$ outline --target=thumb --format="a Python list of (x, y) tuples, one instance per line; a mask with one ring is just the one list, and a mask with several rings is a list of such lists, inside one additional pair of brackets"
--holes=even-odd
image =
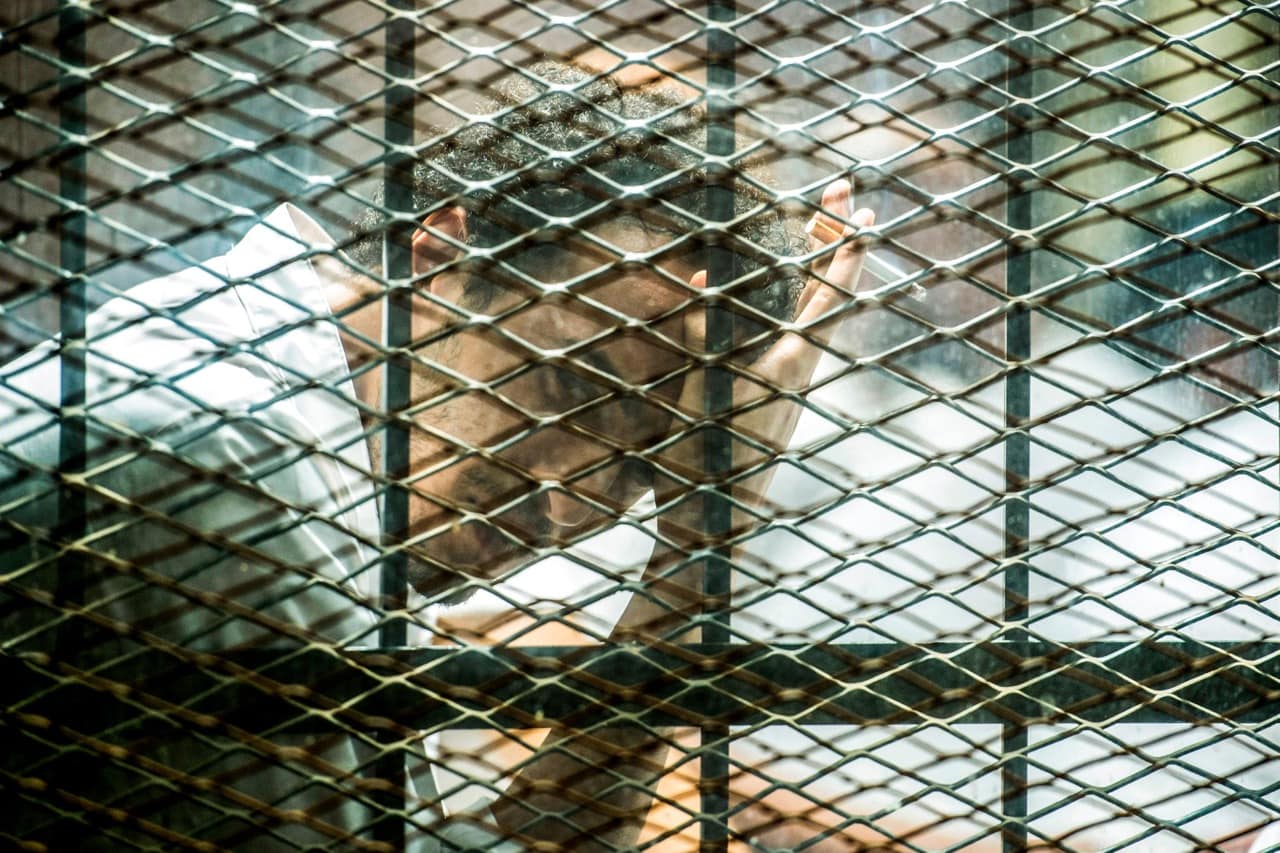
[[(694, 298), (688, 303), (684, 319), (684, 341), (687, 352), (701, 356), (705, 351), (706, 312), (701, 300)], [(705, 290), (707, 279), (707, 273), (704, 269), (694, 274), (689, 281), (689, 286), (696, 291)]]
[[(706, 313), (703, 301), (694, 297), (687, 305), (684, 318), (683, 339), (685, 350), (690, 356), (697, 357), (705, 355), (706, 321)], [(692, 363), (692, 359), (684, 378), (679, 407), (686, 415), (697, 416), (702, 409), (703, 384), (703, 369), (701, 365)], [(695, 291), (701, 291), (705, 289), (707, 281), (707, 272), (701, 269), (689, 279), (689, 286)]]

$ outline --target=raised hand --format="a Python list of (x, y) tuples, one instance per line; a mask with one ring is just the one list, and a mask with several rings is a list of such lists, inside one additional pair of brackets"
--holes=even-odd
[[(876, 217), (869, 208), (854, 210), (851, 184), (842, 178), (825, 187), (820, 211), (806, 225), (810, 253), (819, 253), (819, 260), (798, 301), (795, 318), (780, 338), (754, 362), (738, 369), (742, 375), (735, 380), (730, 428), (735, 435), (733, 465), (736, 472), (759, 464), (788, 447), (802, 408), (798, 398), (808, 392), (823, 349), (829, 346), (845, 317), (860, 277), (865, 256), (865, 244), (857, 238), (858, 230), (873, 226)], [(672, 471), (695, 479), (702, 466), (701, 442), (691, 440), (678, 442), (659, 460)], [(737, 502), (748, 505), (761, 503), (774, 469), (772, 465), (734, 484), (733, 495)], [(690, 417), (699, 417), (704, 410), (704, 371), (695, 369), (687, 376), (679, 403), (680, 410)], [(705, 353), (705, 312), (693, 306), (686, 316), (684, 332), (686, 346), (694, 353)], [(690, 286), (696, 289), (706, 288), (707, 274), (702, 270), (691, 277)]]

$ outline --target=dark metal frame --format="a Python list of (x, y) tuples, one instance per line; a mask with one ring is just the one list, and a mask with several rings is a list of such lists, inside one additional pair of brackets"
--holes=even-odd
[[(1005, 374), (1005, 443), (1004, 562), (1004, 637), (1026, 659), (1028, 635), (1024, 626), (1030, 614), (1029, 565), (1026, 556), (1030, 539), (1030, 437), (1026, 427), (1030, 417), (1030, 372), (1024, 367), (1013, 367)], [(1014, 853), (1027, 849), (1027, 748), (1029, 741), (1027, 721), (1031, 714), (1026, 702), (1018, 702), (1018, 715), (1002, 723), (1001, 799), (1004, 817), (1001, 828), (1003, 852)], [(1033, 134), (1027, 127), (1032, 117), (1030, 108), (1013, 106), (1006, 121), (1006, 153), (1008, 162), (1028, 165), (1021, 178), (1029, 178), (1033, 155)], [(1009, 365), (1021, 364), (1031, 357), (1030, 311), (1016, 302), (1005, 316), (1005, 358)], [(1006, 264), (1006, 293), (1011, 301), (1026, 296), (1032, 290), (1033, 256), (1027, 248), (1010, 246)], [(1032, 46), (1027, 38), (1025, 48), (1006, 54), (1006, 92), (1025, 99), (1033, 94)], [(1010, 231), (1028, 231), (1033, 224), (1030, 190), (1022, 181), (1009, 191), (1005, 214)], [(1034, 23), (1034, 11), (1029, 9), (1014, 16), (1014, 23), (1025, 32)], [(1015, 63), (1020, 59), (1026, 63), (1020, 69)]]
[[(736, 39), (730, 27), (736, 16), (734, 0), (708, 0), (707, 20), (722, 26), (708, 31), (707, 106), (707, 153), (712, 160), (708, 164), (708, 225), (721, 226), (709, 235), (706, 322), (706, 350), (711, 361), (706, 370), (704, 408), (709, 427), (704, 430), (704, 468), (707, 488), (703, 503), (703, 546), (707, 552), (703, 571), (704, 617), (700, 636), (704, 643), (719, 645), (730, 643), (732, 548), (723, 544), (731, 536), (733, 508), (726, 481), (733, 468), (733, 441), (730, 433), (718, 425), (733, 409), (733, 373), (715, 360), (733, 349), (734, 317), (716, 291), (730, 287), (737, 277), (735, 256), (722, 223), (731, 222), (734, 214), (734, 168), (728, 164), (736, 149), (735, 110), (731, 94), (736, 78)], [(725, 850), (729, 838), (731, 732), (726, 718), (709, 714), (703, 718), (699, 753), (700, 791), (700, 848), (703, 853)]]
[[(86, 219), (83, 211), (86, 199), (86, 148), (82, 140), (86, 129), (86, 84), (83, 77), (66, 74), (59, 84), (59, 126), (69, 143), (59, 173), (59, 192), (71, 212), (62, 220), (59, 237), (59, 325), (60, 395), (59, 474), (76, 475), (85, 469), (87, 442), (85, 407), (87, 289), (84, 273), (86, 266)], [(83, 68), (85, 64), (85, 38), (86, 16), (82, 9), (69, 3), (60, 12), (58, 19), (59, 59), (69, 68)], [(80, 489), (61, 489), (57, 501), (57, 529), (63, 541), (79, 541), (86, 530), (86, 494)], [(59, 559), (57, 602), (73, 604), (81, 603), (85, 565), (84, 557), (70, 549)], [(57, 639), (59, 653), (65, 648), (75, 649), (82, 639), (78, 631), (61, 631)]]
[[(386, 363), (383, 399), (387, 418), (383, 446), (383, 470), (388, 483), (382, 497), (383, 542), (389, 547), (381, 566), (381, 586), (384, 614), (378, 640), (383, 648), (403, 648), (407, 642), (407, 623), (404, 616), (408, 600), (407, 557), (399, 547), (409, 534), (409, 489), (404, 483), (410, 472), (410, 427), (404, 418), (410, 403), (410, 363), (406, 354), (412, 342), (412, 240), (415, 229), (412, 190), (415, 96), (412, 82), (415, 66), (416, 24), (411, 14), (415, 0), (391, 0), (385, 39), (385, 70), (391, 85), (386, 89), (384, 126), (386, 150), (384, 200), (388, 212), (404, 215), (387, 229), (383, 249), (383, 269), (388, 288), (384, 301), (384, 345), (387, 352), (396, 353)], [(382, 733), (389, 750), (377, 761), (376, 776), (389, 784), (374, 795), (384, 813), (374, 828), (374, 838), (400, 850), (405, 846), (406, 792), (407, 779), (404, 754), (395, 748), (395, 733)]]

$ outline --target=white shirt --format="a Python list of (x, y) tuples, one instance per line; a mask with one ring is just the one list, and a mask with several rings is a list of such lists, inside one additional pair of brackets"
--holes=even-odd
[[(343, 348), (320, 282), (306, 253), (333, 245), (316, 224), (291, 205), (281, 205), (226, 254), (193, 268), (136, 286), (92, 313), (87, 319), (88, 528), (82, 544), (98, 558), (81, 600), (95, 615), (148, 633), (146, 643), (209, 651), (318, 644), (349, 649), (376, 646), (379, 521), (369, 455)], [(51, 340), (0, 369), (0, 513), (19, 546), (3, 552), (7, 582), (25, 590), (49, 590), (56, 576), (52, 550), (38, 543), (56, 515), (60, 380), (57, 344)], [(193, 777), (222, 779), (236, 791), (283, 809), (307, 809), (337, 832), (361, 833), (374, 815), (353, 787), (375, 751), (354, 732), (348, 737), (272, 736), (275, 746), (298, 746), (329, 763), (330, 775), (303, 761), (274, 760), (263, 768), (260, 749), (220, 738), (212, 748), (186, 736), (148, 745), (146, 758)], [(408, 830), (414, 852), (436, 850), (440, 840), (494, 850), (494, 838), (455, 821), (443, 825), (426, 759), (409, 769), (425, 807), (418, 815), (429, 831)], [(214, 793), (189, 790), (159, 818), (175, 831), (206, 837), (228, 823), (236, 808)], [(59, 625), (58, 614), (19, 598), (5, 631), (6, 651), (51, 651)], [(127, 810), (143, 809), (156, 790), (126, 760), (122, 767), (106, 767), (86, 795)], [(258, 837), (248, 844), (255, 852), (298, 844), (335, 844), (326, 829), (293, 823), (274, 829), (282, 845)], [(124, 642), (81, 651), (76, 665), (108, 662), (137, 647)]]

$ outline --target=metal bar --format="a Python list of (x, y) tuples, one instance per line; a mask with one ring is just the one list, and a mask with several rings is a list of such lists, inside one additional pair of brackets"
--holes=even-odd
[[(731, 371), (715, 362), (708, 367), (704, 392), (708, 429), (704, 446), (704, 467), (709, 485), (704, 497), (704, 528), (707, 551), (703, 580), (705, 607), (701, 636), (704, 643), (725, 645), (730, 640), (731, 551), (723, 545), (732, 529), (732, 504), (723, 484), (732, 469), (732, 435), (722, 424), (733, 409), (733, 377)], [(712, 226), (732, 221), (734, 209), (734, 173), (728, 161), (736, 147), (733, 105), (729, 93), (735, 84), (735, 45), (731, 25), (736, 15), (733, 0), (710, 0), (707, 8), (709, 21), (707, 82), (708, 224)], [(708, 717), (701, 731), (700, 757), (701, 801), (700, 850), (705, 853), (727, 850), (728, 838), (730, 728), (720, 718)], [(726, 230), (716, 230), (709, 237), (707, 269), (706, 346), (714, 358), (732, 350), (734, 322), (718, 291), (736, 280), (735, 258)]]
[[(1267, 76), (1274, 86), (1280, 86), (1280, 17), (1272, 16), (1266, 29), (1275, 48), (1271, 52), (1271, 70)], [(1256, 256), (1262, 264), (1280, 256), (1280, 226), (1275, 225), (1264, 231), (1265, 236), (1259, 240), (1260, 253)], [(1272, 130), (1270, 143), (1273, 149), (1280, 148), (1280, 106), (1274, 99), (1266, 109), (1266, 125)], [(1273, 292), (1272, 299), (1275, 309), (1272, 313), (1274, 328), (1280, 328), (1280, 296)], [(1280, 160), (1277, 160), (1271, 172), (1271, 190), (1280, 189)], [(1272, 388), (1280, 388), (1280, 360), (1276, 360), (1270, 378)], [(1280, 221), (1280, 200), (1273, 193), (1270, 210), (1274, 217), (1273, 222)], [(1280, 457), (1280, 432), (1278, 430), (1275, 447), (1276, 453)], [(1265, 286), (1265, 281), (1260, 279), (1256, 286)]]
[[(1019, 653), (1025, 653), (1027, 635), (1023, 627), (1029, 615), (1029, 574), (1026, 556), (1029, 545), (1030, 500), (1029, 492), (1030, 446), (1027, 424), (1030, 418), (1030, 371), (1017, 366), (1030, 358), (1030, 315), (1024, 305), (1015, 304), (1005, 318), (1005, 357), (1011, 368), (1005, 382), (1005, 485), (1003, 558), (1005, 562), (1003, 619), (1005, 637)], [(1027, 764), (1028, 730), (1026, 719), (1033, 711), (1013, 695), (1016, 714), (1002, 726), (1001, 761), (1002, 848), (1007, 853), (1027, 850), (1028, 772)], [(1032, 39), (1014, 38), (1007, 59), (1008, 91), (1014, 98), (1025, 98), (1033, 94)], [(1010, 162), (1031, 165), (1033, 155), (1032, 132), (1027, 128), (1032, 112), (1013, 103), (1009, 108), (1007, 155)], [(1006, 270), (1006, 293), (1011, 301), (1031, 292), (1032, 257), (1029, 249), (1010, 245)], [(1009, 233), (1025, 232), (1032, 224), (1031, 193), (1020, 183), (1010, 189), (1005, 206)], [(1014, 25), (1024, 30), (1033, 26), (1033, 11), (1018, 10), (1011, 18)]]
[[(66, 214), (59, 233), (59, 325), (60, 391), (59, 476), (65, 478), (85, 470), (87, 444), (85, 404), (87, 290), (84, 275), (86, 263), (86, 219), (82, 211), (86, 200), (86, 149), (82, 142), (86, 128), (86, 78), (64, 70), (59, 83), (59, 126), (64, 139), (69, 142), (69, 150), (59, 168), (59, 195)], [(85, 68), (85, 54), (87, 14), (78, 4), (66, 1), (58, 14), (59, 57), (66, 68)], [(78, 488), (62, 488), (58, 490), (57, 527), (61, 543), (74, 543), (84, 538), (87, 510), (86, 491)], [(67, 609), (82, 602), (86, 567), (85, 556), (68, 547), (59, 559), (56, 602)], [(84, 634), (75, 622), (57, 632), (57, 655), (74, 657), (83, 646)]]
[[(407, 603), (407, 559), (401, 547), (409, 532), (409, 493), (403, 482), (410, 470), (408, 425), (401, 420), (410, 403), (410, 364), (402, 355), (411, 343), (412, 289), (412, 239), (415, 224), (407, 217), (393, 219), (385, 233), (383, 249), (383, 275), (388, 287), (384, 305), (384, 346), (389, 355), (385, 368), (383, 397), (386, 420), (383, 448), (383, 468), (388, 484), (382, 503), (383, 539), (387, 552), (381, 565), (381, 591), (385, 618), (380, 630), (380, 644), (385, 648), (403, 648), (407, 641), (407, 624), (403, 616)], [(390, 83), (385, 94), (384, 136), (388, 151), (384, 176), (384, 203), (391, 216), (413, 213), (413, 176), (414, 90), (408, 83), (414, 76), (416, 27), (413, 17), (395, 13), (413, 12), (414, 0), (392, 0), (389, 7), (393, 13), (386, 30), (385, 67)], [(378, 762), (376, 775), (390, 785), (377, 797), (385, 812), (375, 827), (375, 838), (397, 849), (404, 849), (406, 772), (403, 753), (392, 746)], [(384, 732), (383, 743), (393, 744), (399, 741), (393, 733)]]
[[(1035, 724), (1106, 725), (1117, 723), (1256, 724), (1280, 716), (1280, 643), (1110, 642), (1062, 645), (1035, 641), (1018, 650), (1007, 643), (769, 645), (740, 643), (656, 649), (637, 646), (475, 647), (344, 651), (337, 657), (332, 650), (257, 650), (216, 655), (184, 650), (148, 650), (112, 666), (81, 673), (69, 663), (36, 656), (0, 655), (0, 691), (8, 723), (19, 719), (30, 702), (39, 702), (36, 724), (51, 732), (61, 725), (102, 731), (111, 706), (124, 709), (131, 724), (145, 725), (145, 708), (156, 708), (158, 726), (171, 726), (186, 713), (199, 728), (234, 726), (255, 732), (286, 724), (293, 731), (330, 730), (335, 721), (363, 731), (411, 733), (438, 728), (538, 727), (553, 719), (573, 728), (607, 725), (698, 726), (709, 717), (745, 727), (780, 721), (790, 725), (852, 725), (990, 724), (1030, 718)], [(88, 688), (101, 694), (102, 703), (56, 703), (54, 693)]]

